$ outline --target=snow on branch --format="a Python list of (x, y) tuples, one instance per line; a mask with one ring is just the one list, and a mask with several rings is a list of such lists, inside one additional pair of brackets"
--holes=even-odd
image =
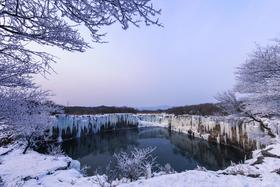
[(32, 137), (38, 133), (42, 133), (51, 122), (51, 116), (49, 115), (55, 107), (48, 105), (46, 92), (41, 91), (33, 82), (34, 75), (39, 74), (45, 75), (53, 71), (51, 66), (55, 59), (53, 56), (43, 51), (38, 51), (28, 48), (28, 44), (32, 43), (36, 43), (40, 45), (55, 46), (64, 50), (83, 52), (90, 47), (89, 43), (84, 40), (79, 31), (80, 27), (84, 26), (90, 31), (93, 42), (102, 42), (103, 34), (98, 33), (102, 27), (118, 22), (125, 30), (131, 25), (139, 26), (139, 22), (143, 22), (147, 25), (161, 25), (158, 21), (160, 10), (155, 9), (150, 0), (0, 0), (0, 120), (5, 120), (10, 126), (14, 130), (21, 136), (26, 137), (29, 146)]
[(54, 120), (51, 114), (56, 109), (53, 104), (46, 100), (48, 92), (42, 91), (38, 89), (24, 89), (22, 88), (18, 89), (4, 88), (0, 88), (0, 115), (3, 121), (8, 124), (9, 130), (13, 131), (17, 138), (22, 139), (27, 144), (25, 152), (34, 142), (34, 138), (44, 135), (45, 131), (53, 124)]
[(114, 157), (115, 157), (117, 162), (116, 166), (117, 172), (120, 176), (122, 178), (124, 177), (130, 179), (131, 181), (136, 180), (140, 177), (147, 176), (145, 177), (150, 178), (152, 173), (152, 169), (156, 166), (156, 157), (152, 157), (152, 152), (156, 149), (149, 147), (140, 149), (135, 147), (132, 151), (128, 153), (126, 152), (122, 152), (118, 154), (115, 154)]
[[(262, 121), (262, 117), (279, 116), (280, 108), (280, 40), (275, 40), (267, 46), (258, 46), (248, 58), (245, 63), (238, 67), (236, 74), (237, 79), (237, 83), (233, 91), (226, 92), (222, 94), (219, 94), (216, 98), (220, 103), (223, 108), (230, 114), (240, 114), (250, 118), (255, 121), (259, 122), (261, 129), (266, 130), (271, 137), (275, 137), (274, 133), (270, 127)], [(240, 96), (237, 99), (236, 95)]]
[(154, 8), (150, 0), (26, 0), (22, 1), (16, 0), (0, 0), (0, 24), (1, 36), (7, 41), (15, 40), (22, 41), (34, 41), (43, 44), (50, 45), (54, 45), (70, 51), (84, 51), (85, 48), (89, 47), (88, 45), (79, 34), (78, 27), (81, 24), (86, 26), (92, 34), (92, 37), (95, 42), (100, 42), (103, 35), (98, 33), (100, 27), (110, 25), (116, 22), (120, 23), (124, 29), (128, 28), (129, 23), (138, 26), (140, 22), (144, 21), (148, 25), (154, 24), (157, 25), (161, 25), (156, 17), (161, 11)]
[(104, 35), (99, 33), (100, 28), (118, 22), (121, 24), (124, 29), (127, 29), (130, 23), (139, 27), (139, 22), (144, 22), (148, 25), (161, 25), (158, 21), (157, 17), (161, 11), (154, 8), (150, 0), (23, 0), (0, 0), (0, 86), (31, 86), (30, 77), (34, 74), (47, 72), (51, 69), (50, 65), (55, 61), (53, 57), (47, 53), (31, 50), (26, 48), (26, 44), (33, 42), (45, 45), (56, 46), (68, 51), (77, 51), (81, 52), (90, 47), (80, 34), (79, 29), (81, 25), (86, 26), (90, 32), (94, 42), (101, 42)]
[(243, 95), (243, 98), (245, 102), (246, 109), (250, 111), (255, 114), (266, 115), (274, 115), (280, 112), (280, 44), (278, 40), (264, 47), (257, 46), (257, 48), (248, 59), (247, 61), (238, 68), (237, 75), (237, 84), (235, 88), (235, 91)]
[(222, 93), (219, 93), (215, 98), (216, 100), (220, 102), (220, 106), (226, 113), (231, 114), (236, 114), (241, 112), (242, 104), (242, 102), (238, 100), (234, 92), (230, 90), (231, 91), (226, 91)]

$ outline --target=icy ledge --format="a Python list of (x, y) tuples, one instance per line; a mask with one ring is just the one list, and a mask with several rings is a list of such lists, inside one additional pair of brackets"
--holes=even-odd
[[(103, 130), (112, 130), (120, 128), (151, 126), (160, 126), (168, 128), (172, 130), (189, 134), (209, 141), (232, 146), (247, 151), (254, 150), (263, 147), (272, 143), (271, 138), (264, 133), (260, 128), (259, 124), (249, 119), (231, 116), (211, 116), (207, 117), (203, 116), (183, 115), (178, 116), (165, 114), (106, 114), (102, 115), (61, 115), (57, 116), (57, 122), (54, 127), (50, 131), (51, 135), (61, 141), (64, 139), (79, 137), (89, 134), (94, 134)], [(276, 134), (280, 133), (278, 121), (273, 123), (273, 120), (266, 123), (271, 124), (273, 130)]]
[[(239, 164), (217, 172), (204, 170), (193, 170), (180, 173), (156, 176), (149, 179), (143, 179), (130, 183), (124, 179), (120, 181), (114, 181), (113, 185), (121, 187), (140, 187), (144, 186), (151, 187), (176, 187), (193, 186), (198, 187), (213, 186), (222, 187), (226, 186), (233, 187), (250, 187), (261, 186), (278, 187), (280, 183), (280, 142), (269, 146), (264, 150), (256, 150), (253, 155), (253, 159), (248, 160), (243, 164)], [(8, 154), (0, 157), (1, 162), (0, 167), (1, 185), (9, 187), (19, 186), (28, 187), (55, 187), (53, 186), (67, 187), (71, 186), (76, 187), (97, 187), (101, 185), (110, 187), (108, 186), (110, 185), (104, 182), (104, 176), (100, 176), (84, 177), (79, 170), (79, 164), (68, 157), (64, 156), (55, 156), (43, 155), (30, 150), (27, 154), (23, 155), (21, 149), (18, 148)], [(3, 148), (0, 151), (6, 151), (10, 148)]]

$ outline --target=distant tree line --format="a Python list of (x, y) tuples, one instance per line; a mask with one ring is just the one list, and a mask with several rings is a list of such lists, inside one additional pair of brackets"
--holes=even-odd
[(193, 115), (201, 115), (205, 116), (210, 115), (224, 115), (228, 114), (226, 113), (222, 110), (221, 109), (217, 104), (211, 103), (206, 103), (204, 104), (192, 105), (176, 107), (170, 108), (166, 110), (166, 114), (167, 113), (178, 115), (188, 114)]
[(206, 104), (192, 105), (191, 105), (176, 107), (169, 108), (165, 110), (140, 110), (135, 108), (129, 107), (122, 107), (106, 106), (88, 107), (74, 106), (68, 107), (64, 107), (64, 110), (65, 114), (82, 115), (98, 114), (119, 113), (165, 113), (179, 115), (187, 114), (194, 115), (201, 115), (205, 116), (210, 115), (226, 115), (227, 113), (222, 110), (217, 104), (211, 103), (204, 103)]
[(99, 114), (117, 113), (136, 113), (138, 112), (137, 109), (136, 109), (129, 107), (122, 107), (106, 106), (88, 107), (76, 106), (73, 106), (69, 107), (64, 107), (64, 112), (65, 114), (82, 115)]

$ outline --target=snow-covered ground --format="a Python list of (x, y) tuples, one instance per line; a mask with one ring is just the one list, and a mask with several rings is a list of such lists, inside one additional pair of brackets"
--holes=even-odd
[[(280, 143), (275, 144), (267, 147), (263, 150), (258, 150), (254, 151), (252, 159), (248, 160), (243, 164), (239, 164), (231, 166), (224, 170), (216, 171), (218, 172), (204, 170), (200, 171), (194, 170), (174, 174), (164, 175), (156, 177), (146, 180), (139, 180), (135, 182), (124, 184), (119, 185), (125, 187), (142, 187), (140, 186), (155, 187), (169, 186), (176, 187), (192, 186), (199, 187), (222, 187), (226, 186), (231, 187), (250, 187), (248, 186), (257, 187), (255, 186), (278, 187), (280, 184)], [(262, 163), (257, 163), (256, 161), (263, 157)]]
[[(258, 164), (254, 164), (262, 154), (262, 150), (254, 151), (254, 158), (249, 160), (244, 164), (235, 165), (223, 170), (217, 171), (195, 170), (172, 174), (156, 176), (149, 179), (143, 179), (130, 183), (125, 180), (113, 183), (120, 187), (143, 186), (157, 187), (168, 186), (176, 187), (189, 186), (232, 186), (236, 187), (251, 186), (279, 186), (280, 182), (280, 176), (277, 172), (279, 173), (280, 165), (280, 144), (276, 144), (267, 147), (265, 150), (270, 150), (265, 155), (262, 163)], [(14, 148), (14, 150), (6, 155), (1, 156), (0, 175), (4, 183), (3, 185), (8, 187), (17, 186), (31, 187), (35, 186), (56, 187), (54, 186), (66, 187), (70, 186), (89, 187), (101, 186), (103, 183), (103, 177), (99, 176), (88, 177), (84, 177), (79, 170), (79, 163), (66, 156), (53, 156), (40, 154), (33, 151), (28, 151), (27, 154), (23, 155), (20, 148)], [(0, 148), (0, 154), (9, 150), (11, 148)]]
[[(128, 180), (116, 181), (112, 182), (114, 186), (126, 187), (147, 186), (153, 187), (170, 186), (174, 187), (191, 186), (231, 186), (235, 187), (252, 186), (273, 186), (278, 187), (280, 184), (280, 140), (278, 136), (274, 139), (274, 143), (261, 150), (262, 149), (255, 150), (253, 153), (253, 158), (242, 164), (233, 165), (224, 170), (216, 171), (208, 171), (203, 169), (187, 171), (180, 173), (161, 175), (157, 175), (149, 179), (144, 179), (144, 178), (134, 182), (129, 182)], [(29, 151), (25, 154), (22, 154), (22, 148), (17, 145), (10, 145), (7, 147), (0, 147), (0, 186), (12, 187), (17, 186), (31, 187), (35, 186), (54, 187), (58, 186), (63, 187), (73, 186), (86, 187), (110, 186), (104, 182), (104, 176), (97, 176), (85, 177), (80, 170), (80, 166), (78, 161), (75, 161), (68, 157), (63, 155), (58, 156), (44, 155), (33, 151)]]

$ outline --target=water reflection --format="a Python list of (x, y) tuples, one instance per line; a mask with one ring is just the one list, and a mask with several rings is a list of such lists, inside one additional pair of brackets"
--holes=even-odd
[(195, 138), (191, 138), (185, 134), (175, 132), (171, 132), (164, 128), (142, 128), (138, 129), (126, 129), (108, 132), (63, 142), (62, 145), (63, 150), (71, 157), (80, 161), (82, 166), (89, 166), (88, 174), (93, 175), (96, 170), (103, 171), (113, 157), (113, 153), (118, 153), (122, 151), (127, 151), (131, 150), (133, 146), (142, 147), (148, 147), (146, 146), (157, 147), (153, 154), (157, 157), (157, 162), (163, 166), (168, 162), (177, 172), (194, 169), (198, 165), (199, 165), (211, 170), (217, 170), (222, 169), (230, 165), (231, 161), (235, 162), (239, 162), (243, 160), (245, 156), (244, 153), (232, 148), (209, 143), (203, 140)]

